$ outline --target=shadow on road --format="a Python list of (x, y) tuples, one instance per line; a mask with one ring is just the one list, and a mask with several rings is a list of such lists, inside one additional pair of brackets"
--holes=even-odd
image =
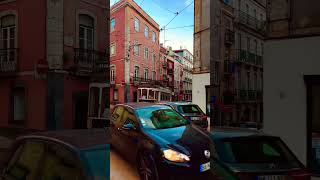
[(110, 180), (139, 180), (139, 176), (136, 170), (136, 167), (133, 165), (129, 163), (120, 156), (119, 153), (112, 149), (110, 151)]

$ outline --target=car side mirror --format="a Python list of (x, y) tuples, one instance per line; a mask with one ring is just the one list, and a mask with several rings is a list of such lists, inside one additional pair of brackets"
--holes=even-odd
[(134, 130), (135, 130), (137, 129), (133, 126), (135, 125), (128, 123), (130, 124), (127, 124), (123, 125), (122, 129), (125, 130), (129, 131)]

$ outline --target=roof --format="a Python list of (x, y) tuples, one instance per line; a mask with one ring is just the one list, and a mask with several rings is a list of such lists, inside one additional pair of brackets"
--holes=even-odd
[(23, 136), (20, 137), (16, 140), (20, 140), (32, 138), (56, 141), (62, 141), (62, 142), (75, 147), (81, 149), (89, 148), (94, 146), (106, 144), (110, 144), (110, 141), (111, 137), (108, 130), (106, 129), (84, 129), (82, 130), (78, 129), (80, 130), (64, 130), (52, 131), (38, 132)]
[(158, 104), (146, 102), (139, 102), (137, 103), (132, 103), (118, 104), (119, 105), (128, 106), (134, 109), (138, 109), (146, 107), (159, 106), (166, 106), (162, 104)]
[(210, 132), (210, 133), (213, 138), (214, 139), (218, 140), (219, 139), (229, 138), (244, 137), (262, 136), (267, 137), (274, 137), (269, 135), (268, 135), (262, 132), (257, 130), (253, 130), (242, 128), (221, 127), (220, 127), (216, 128), (213, 128)]
[(196, 105), (190, 102), (161, 102), (160, 104), (174, 105)]

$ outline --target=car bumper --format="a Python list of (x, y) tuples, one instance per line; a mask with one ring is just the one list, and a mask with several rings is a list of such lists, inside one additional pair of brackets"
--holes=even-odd
[(208, 170), (204, 172), (200, 172), (200, 166), (199, 164), (199, 168), (197, 167), (192, 166), (188, 164), (179, 164), (173, 163), (166, 161), (162, 161), (159, 165), (158, 169), (159, 175), (161, 180), (174, 180), (185, 180), (203, 179), (207, 179), (211, 176), (210, 171), (211, 170)]
[(192, 123), (202, 128), (207, 129), (208, 127), (208, 121), (206, 120), (194, 120), (196, 121), (192, 121)]

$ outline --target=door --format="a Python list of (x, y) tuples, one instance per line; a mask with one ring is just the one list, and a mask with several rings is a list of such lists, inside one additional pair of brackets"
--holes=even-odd
[(109, 126), (109, 120), (108, 116), (106, 116), (104, 112), (108, 112), (110, 108), (110, 94), (109, 96), (110, 90), (108, 84), (104, 83), (91, 83), (89, 89), (89, 99), (88, 116), (87, 127), (90, 128), (103, 128)]
[(82, 92), (84, 93), (77, 93), (73, 95), (73, 115), (74, 127), (77, 129), (86, 129), (87, 127), (87, 120), (88, 102), (88, 93), (86, 92)]
[(132, 161), (136, 160), (135, 159), (135, 156), (132, 155), (137, 154), (138, 138), (139, 140), (140, 134), (140, 128), (138, 124), (137, 118), (136, 118), (134, 113), (133, 110), (129, 109), (130, 108), (125, 108), (120, 122), (121, 122), (121, 127), (116, 130), (118, 130), (119, 140), (123, 155), (128, 155), (128, 159)]

